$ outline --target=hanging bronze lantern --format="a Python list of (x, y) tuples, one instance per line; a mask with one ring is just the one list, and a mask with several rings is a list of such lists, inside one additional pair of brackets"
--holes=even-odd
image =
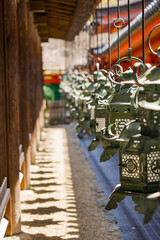
[[(155, 197), (153, 197), (155, 201), (155, 205), (151, 205), (151, 200), (147, 205), (147, 210), (143, 211), (145, 215), (144, 223), (148, 223), (151, 218), (154, 211), (159, 203), (159, 195), (160, 169), (160, 103), (160, 66), (150, 67), (142, 76), (138, 77), (137, 72), (138, 67), (141, 65), (136, 63), (134, 67), (134, 80), (139, 86), (136, 92), (132, 96), (132, 103), (134, 107), (138, 109), (138, 116), (137, 120), (129, 123), (121, 133), (120, 138), (125, 140), (127, 144), (120, 150), (119, 154), (119, 158), (120, 180), (121, 184), (116, 187), (110, 196), (110, 199), (105, 209), (111, 209), (117, 207), (117, 203), (124, 199), (128, 195), (136, 196), (137, 194), (143, 196), (147, 199), (149, 193), (157, 192)], [(159, 47), (156, 54), (160, 57), (160, 49)], [(132, 197), (132, 198), (134, 202), (134, 198)]]
[[(102, 104), (103, 100), (103, 99), (107, 99), (110, 95), (112, 87), (111, 83), (109, 83), (108, 76), (108, 72), (103, 69), (101, 69), (101, 74), (99, 78), (97, 78), (97, 81), (99, 85), (99, 87), (97, 87), (92, 95), (92, 104), (90, 104), (91, 116), (91, 131), (95, 137), (92, 142), (88, 148), (89, 152), (90, 151), (94, 150), (99, 144), (100, 142), (101, 131), (106, 125), (106, 106)], [(106, 76), (103, 75), (102, 72), (105, 72)]]
[(137, 112), (136, 108), (132, 106), (130, 98), (131, 93), (136, 90), (137, 86), (132, 84), (122, 84), (116, 86), (115, 90), (112, 94), (107, 104), (106, 102), (106, 107), (108, 119), (107, 122), (108, 124), (106, 128), (102, 130), (101, 135), (101, 143), (104, 148), (104, 152), (102, 154), (100, 158), (100, 161), (106, 161), (110, 159), (110, 157), (114, 155), (117, 151), (120, 146), (119, 137), (122, 131), (126, 124), (137, 117)]

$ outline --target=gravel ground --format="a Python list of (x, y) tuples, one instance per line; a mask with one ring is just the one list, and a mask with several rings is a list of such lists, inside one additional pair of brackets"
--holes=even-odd
[(42, 133), (42, 139), (39, 146), (39, 150), (36, 155), (36, 165), (31, 165), (31, 186), (30, 190), (22, 191), (21, 195), (22, 203), (22, 231), (20, 234), (9, 237), (5, 237), (6, 240), (16, 239), (27, 240), (49, 239), (56, 240), (77, 240), (109, 240), (122, 239), (120, 230), (116, 224), (113, 216), (111, 212), (104, 213), (104, 209), (106, 201), (103, 193), (98, 184), (92, 171), (85, 158), (79, 145), (78, 141), (75, 137), (73, 130), (67, 125), (52, 127), (45, 127)]

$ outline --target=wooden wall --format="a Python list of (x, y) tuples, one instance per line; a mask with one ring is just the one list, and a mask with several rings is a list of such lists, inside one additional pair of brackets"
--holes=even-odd
[[(35, 151), (38, 146), (38, 142), (40, 138), (40, 132), (43, 126), (43, 93), (42, 89), (43, 85), (42, 70), (42, 66), (40, 38), (33, 21), (33, 17), (29, 10), (28, 0), (0, 0), (0, 76), (0, 198), (0, 212), (1, 210), (1, 198), (3, 198), (3, 193), (1, 193), (1, 188), (4, 178), (7, 177), (7, 188), (10, 189), (10, 214), (6, 213), (9, 221), (7, 233), (11, 235), (12, 234), (20, 232), (21, 228), (21, 213), (20, 190), (29, 188), (30, 182), (30, 166), (31, 162), (34, 162)], [(23, 179), (20, 183), (19, 173), (23, 173)]]

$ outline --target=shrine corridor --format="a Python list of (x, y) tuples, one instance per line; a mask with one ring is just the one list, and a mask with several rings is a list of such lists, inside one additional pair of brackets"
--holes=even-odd
[(64, 126), (52, 127), (45, 127), (41, 133), (41, 139), (38, 150), (36, 154), (36, 158), (35, 165), (31, 165), (31, 185), (29, 190), (21, 191), (22, 213), (22, 232), (19, 234), (4, 238), (5, 240), (16, 239), (26, 240), (35, 239), (44, 239), (61, 240), (65, 239), (74, 240), (78, 239), (83, 240), (108, 240), (121, 239), (121, 232), (115, 223), (114, 218), (111, 212), (108, 213), (107, 220), (104, 212), (104, 208), (106, 200), (83, 154), (78, 142), (72, 130), (68, 124)]

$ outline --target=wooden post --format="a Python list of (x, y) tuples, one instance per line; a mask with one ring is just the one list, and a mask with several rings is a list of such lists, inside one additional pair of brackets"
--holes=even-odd
[(4, 19), (5, 41), (6, 71), (5, 91), (6, 90), (7, 115), (7, 144), (8, 166), (8, 173), (9, 185), (11, 192), (12, 216), (12, 233), (14, 234), (20, 232), (21, 228), (20, 217), (21, 219), (20, 196), (20, 192), (19, 169), (19, 87), (18, 76), (19, 72), (18, 65), (19, 67), (18, 54), (18, 47), (17, 24), (17, 0), (3, 0), (4, 8)]
[(40, 38), (38, 32), (34, 25), (34, 21), (33, 14), (31, 13), (30, 12), (28, 16), (29, 20), (29, 43), (30, 41), (29, 55), (31, 60), (30, 65), (30, 93), (31, 91), (30, 98), (30, 117), (31, 115), (30, 133), (32, 134), (31, 141), (31, 161), (34, 165), (35, 161), (35, 152), (38, 147), (38, 143), (40, 139), (40, 129), (41, 131), (40, 122), (40, 115), (42, 104), (43, 96), (43, 92), (42, 85), (43, 87), (42, 76), (42, 64), (41, 53), (42, 55)]
[(3, 9), (3, 5), (1, 0), (0, 3), (0, 27), (1, 31), (0, 36), (0, 137), (1, 135), (0, 142), (0, 187), (5, 176), (6, 178), (7, 176), (7, 159), (6, 140), (6, 130), (7, 125), (6, 114), (6, 103), (4, 86), (5, 84), (5, 56), (4, 47), (5, 49), (4, 40), (4, 28)]
[(19, 70), (20, 76), (19, 74), (20, 98), (20, 139), (25, 156), (25, 164), (23, 183), (23, 189), (25, 189), (29, 188), (30, 182), (30, 162), (31, 160), (29, 142), (29, 129), (30, 113), (29, 90), (30, 92), (29, 83), (29, 68), (28, 37), (28, 11), (27, 0), (20, 0), (18, 6), (18, 16), (19, 48), (19, 66), (20, 66)]
[(29, 80), (30, 78), (30, 127), (29, 131), (31, 135), (31, 163), (34, 164), (35, 162), (36, 145), (35, 138), (36, 133), (35, 132), (35, 121), (36, 107), (35, 100), (36, 102), (35, 96), (35, 92), (36, 84), (35, 86), (36, 76), (35, 76), (37, 60), (35, 56), (35, 29), (33, 15), (30, 11), (28, 14), (28, 21), (29, 33), (28, 31), (29, 37), (29, 57), (30, 61), (29, 63), (30, 75)]

